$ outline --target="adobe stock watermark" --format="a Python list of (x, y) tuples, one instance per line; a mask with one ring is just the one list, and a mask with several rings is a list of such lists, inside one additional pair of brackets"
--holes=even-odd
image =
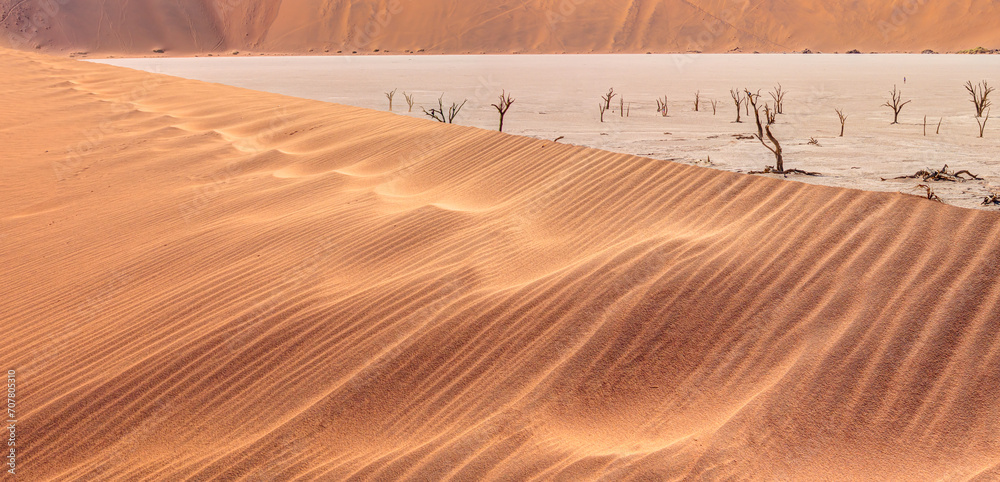
[(242, 315), (236, 320), (236, 333), (227, 341), (227, 349), (231, 352), (237, 352), (266, 331), (260, 323), (279, 311), (281, 306), (284, 301), (315, 281), (324, 263), (333, 256), (337, 246), (331, 238), (323, 238), (312, 249), (310, 254), (286, 273), (284, 280), (272, 287), (266, 295), (263, 303), (249, 312)]
[(390, 0), (386, 5), (386, 9), (375, 13), (373, 18), (361, 26), (356, 26), (347, 48), (354, 50), (359, 50), (368, 46), (390, 26), (394, 17), (402, 13), (403, 9), (401, 0)]
[(477, 84), (471, 100), (470, 107), (478, 109), (478, 108), (489, 107), (490, 102), (493, 102), (494, 96), (499, 94), (498, 90), (501, 90), (502, 84), (494, 79), (492, 74), (485, 76), (480, 75), (477, 79)]
[(747, 10), (750, 5), (750, 0), (746, 0), (740, 8), (725, 7), (717, 16), (705, 11), (711, 17), (705, 23), (697, 35), (688, 36), (686, 53), (672, 56), (678, 71), (682, 71), (684, 67), (694, 62), (698, 55), (713, 44), (725, 33), (728, 28), (732, 28), (739, 17), (739, 13)]
[[(227, 164), (223, 170), (212, 175), (207, 183), (197, 188), (193, 197), (189, 200), (179, 205), (178, 210), (185, 222), (189, 223), (220, 194), (224, 186), (232, 182), (245, 171), (240, 163), (246, 159), (241, 157)], [(252, 156), (269, 150), (266, 142), (291, 123), (291, 118), (286, 108), (283, 107), (271, 117), (267, 127), (253, 135), (236, 140), (231, 144), (239, 151)]]
[(30, 10), (33, 6), (35, 11), (27, 16), (27, 31), (19, 32), (7, 29), (7, 36), (11, 46), (15, 48), (22, 48), (29, 43), (36, 37), (39, 30), (42, 30), (50, 24), (52, 18), (59, 14), (61, 7), (69, 3), (70, 0), (36, 0), (26, 5), (22, 3), (14, 6), (10, 10), (0, 21), (5, 22), (14, 12), (18, 7)]
[(17, 464), (16, 460), (17, 454), (17, 425), (18, 421), (16, 401), (16, 371), (10, 368), (7, 372), (7, 390), (6, 405), (8, 438), (6, 444), (8, 448), (6, 457), (7, 472), (12, 475), (16, 475)]
[(168, 415), (168, 409), (172, 404), (160, 397), (154, 402), (151, 410), (141, 424), (126, 434), (121, 439), (117, 440), (112, 451), (101, 459), (101, 462), (93, 467), (92, 474), (98, 476), (107, 474), (113, 468), (121, 468), (134, 461), (137, 456), (141, 456), (139, 449), (147, 439), (158, 436), (162, 428), (166, 426), (168, 421), (174, 418)]
[[(373, 13), (372, 18), (365, 22), (358, 22), (349, 33), (347, 41), (343, 47), (346, 53), (358, 53), (371, 44), (390, 27), (395, 17), (404, 11), (402, 0), (389, 0), (383, 9)], [(217, 11), (224, 21), (229, 21), (229, 17), (237, 8), (247, 4), (247, 0), (216, 0), (215, 5)], [(243, 45), (244, 48), (252, 49), (251, 45)], [(229, 45), (233, 47), (240, 47), (237, 45)]]
[(215, 4), (217, 8), (220, 13), (225, 15), (231, 13), (238, 5), (245, 4), (245, 0), (217, 0)]
[[(294, 433), (290, 435), (283, 434), (278, 435), (274, 443), (267, 448), (268, 457), (272, 462), (256, 466), (246, 477), (246, 482), (272, 482), (289, 480), (295, 477), (285, 473), (284, 469), (292, 465), (296, 461), (301, 460), (302, 455), (308, 453), (310, 446), (310, 440), (314, 440), (301, 433)], [(284, 465), (279, 465), (276, 461), (283, 461)]]
[[(382, 9), (374, 13), (371, 19), (354, 27), (350, 34), (348, 42), (345, 48), (349, 51), (359, 51), (372, 43), (389, 28), (395, 17), (404, 11), (402, 0), (389, 0)], [(246, 0), (217, 0), (216, 4), (218, 12), (223, 16), (227, 16), (240, 6), (245, 4)]]
[(112, 115), (95, 126), (82, 132), (85, 139), (67, 149), (65, 159), (53, 162), (53, 170), (57, 181), (64, 181), (73, 177), (87, 167), (85, 161), (84, 156), (101, 146), (107, 136), (112, 133), (116, 124), (122, 121), (135, 111), (134, 106), (149, 96), (151, 91), (157, 88), (164, 82), (157, 69), (155, 73), (150, 73), (140, 84), (121, 97), (113, 100)]
[[(413, 174), (421, 162), (443, 147), (450, 136), (450, 131), (443, 129), (433, 129), (431, 132), (418, 136), (413, 147), (406, 152), (402, 157), (399, 168), (392, 172), (384, 182), (390, 182), (401, 179)], [(466, 99), (469, 110), (484, 107), (489, 104), (494, 95), (499, 95), (500, 85), (491, 75), (485, 76), (480, 75), (477, 80), (472, 99)]]
[(895, 6), (889, 18), (881, 20), (877, 23), (877, 27), (882, 34), (883, 40), (887, 41), (901, 29), (912, 17), (916, 15), (928, 0), (904, 0), (901, 5)]
[(73, 345), (73, 338), (82, 332), (81, 326), (87, 322), (98, 319), (119, 294), (134, 282), (134, 276), (126, 271), (115, 271), (109, 275), (107, 279), (99, 284), (95, 293), (87, 297), (80, 305), (76, 311), (77, 317), (73, 319), (72, 323), (67, 323), (68, 327), (57, 333), (51, 331), (44, 336), (44, 341), (33, 348), (26, 364), (18, 370), (18, 374), (34, 379), (66, 350)]
[(554, 9), (548, 9), (545, 13), (548, 27), (552, 31), (556, 25), (569, 21), (570, 17), (576, 14), (579, 6), (590, 1), (588, 0), (561, 0), (555, 7)]
[[(388, 368), (409, 350), (420, 346), (421, 336), (441, 320), (442, 313), (469, 293), (478, 280), (476, 272), (458, 273), (449, 274), (436, 281), (436, 283), (420, 294), (432, 298), (408, 314), (393, 327), (393, 331), (399, 334), (382, 352), (373, 357), (371, 361), (350, 374), (338, 390), (342, 393), (354, 395), (353, 402), (358, 405), (370, 403), (375, 396), (368, 386), (384, 382), (391, 372)], [(331, 414), (334, 419), (344, 415), (350, 408), (345, 404), (335, 408)]]

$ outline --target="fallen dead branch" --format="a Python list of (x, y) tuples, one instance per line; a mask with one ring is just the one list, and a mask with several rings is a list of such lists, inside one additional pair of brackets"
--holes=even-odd
[(796, 169), (790, 169), (781, 171), (776, 169), (772, 166), (766, 166), (763, 171), (749, 171), (749, 174), (779, 174), (787, 177), (788, 174), (800, 174), (810, 176), (820, 176), (823, 174), (816, 172), (812, 172)]
[[(963, 170), (955, 172), (948, 169), (947, 163), (939, 170), (928, 169), (918, 170), (915, 174), (895, 177), (890, 179), (894, 180), (899, 179), (919, 179), (924, 182), (936, 181), (963, 182), (969, 180), (984, 180), (980, 177), (972, 173), (967, 170)], [(884, 181), (888, 178), (879, 178)], [(961, 176), (968, 176), (968, 179)]]

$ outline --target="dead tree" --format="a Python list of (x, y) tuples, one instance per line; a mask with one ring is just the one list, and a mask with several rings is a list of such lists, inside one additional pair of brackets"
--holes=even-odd
[(623, 96), (619, 96), (620, 104), (620, 117), (624, 118), (625, 116), (625, 104)]
[(408, 112), (412, 112), (412, 110), (414, 103), (414, 94), (409, 94), (404, 91), (403, 94), (408, 105)]
[(700, 91), (697, 91), (694, 103), (694, 111), (699, 113), (700, 109)]
[(756, 122), (759, 131), (763, 129), (763, 135), (755, 136), (764, 146), (774, 154), (776, 161), (775, 166), (766, 166), (763, 171), (751, 171), (750, 174), (762, 174), (769, 173), (785, 175), (796, 173), (812, 176), (818, 176), (821, 174), (814, 172), (809, 172), (797, 169), (785, 170), (783, 164), (783, 153), (780, 144), (770, 129), (771, 125), (762, 126), (759, 116), (756, 116)]
[(780, 83), (768, 94), (774, 99), (775, 114), (783, 114), (783, 108), (784, 96), (788, 93), (784, 91)]
[(607, 109), (607, 105), (603, 103), (599, 103), (600, 115), (600, 122), (603, 123), (604, 121), (604, 115)]
[(894, 112), (894, 121), (890, 124), (898, 124), (898, 117), (904, 106), (912, 101), (910, 100), (906, 101), (902, 101), (901, 91), (897, 91), (895, 84), (891, 94), (891, 99), (882, 105), (891, 108)]
[(664, 117), (668, 116), (668, 107), (667, 103), (669, 98), (665, 95), (662, 100), (660, 99), (656, 99), (657, 105), (657, 112), (661, 114)]
[(503, 128), (504, 118), (506, 113), (510, 107), (515, 101), (511, 96), (504, 91), (503, 90), (499, 98), (499, 102), (495, 104), (490, 104), (498, 110), (500, 118), (499, 123), (499, 131), (503, 133)]
[(610, 104), (611, 100), (618, 94), (615, 94), (613, 88), (610, 88), (608, 94), (602, 96), (602, 98), (604, 102), (604, 110), (610, 110)]
[(456, 117), (462, 108), (467, 103), (467, 99), (463, 100), (462, 104), (453, 103), (451, 107), (449, 108), (448, 123), (453, 123), (454, 118)]
[(988, 86), (987, 81), (983, 80), (979, 84), (973, 85), (971, 81), (967, 81), (965, 88), (972, 97), (971, 101), (975, 106), (977, 118), (982, 117), (983, 113), (991, 106), (991, 102), (988, 98), (989, 94), (994, 91), (993, 87)]
[(461, 104), (453, 103), (446, 113), (443, 106), (443, 96), (439, 98), (439, 108), (436, 109), (432, 108), (429, 112), (426, 108), (422, 108), (424, 113), (428, 116), (442, 123), (453, 123), (454, 119), (467, 102), (467, 98)]
[(924, 188), (926, 191), (926, 199), (943, 203), (943, 200), (934, 192), (930, 186), (923, 184), (918, 184), (915, 188)]
[(840, 133), (840, 137), (844, 137), (845, 126), (848, 115), (845, 115), (842, 110), (838, 108), (839, 109), (835, 109), (840, 121), (841, 127)]
[(769, 126), (767, 126), (766, 131), (767, 139), (771, 142), (770, 146), (762, 137), (758, 137), (758, 140), (775, 155), (776, 160), (775, 171), (778, 173), (784, 174), (782, 148), (772, 133)]
[(762, 139), (764, 134), (759, 114), (759, 109), (757, 105), (760, 96), (759, 89), (756, 94), (752, 93), (747, 89), (744, 89), (747, 101), (751, 107), (752, 106), (756, 122), (757, 130), (758, 130), (757, 137)]
[(398, 89), (394, 89), (393, 91), (389, 92), (385, 92), (386, 97), (388, 98), (389, 104), (389, 111), (392, 111), (393, 105), (393, 98), (395, 94)]
[(737, 123), (741, 123), (741, 109), (746, 100), (743, 96), (742, 92), (737, 89), (730, 89), (731, 96), (736, 106), (736, 111), (737, 117), (735, 121)]
[(718, 101), (713, 99), (713, 100), (710, 101), (713, 109), (713, 117), (715, 114), (716, 116), (717, 110)]
[(765, 103), (764, 108), (766, 123), (768, 125), (772, 125), (776, 122), (777, 108), (771, 109), (769, 104)]
[(770, 129), (770, 125), (767, 126), (766, 132), (767, 138), (771, 143), (770, 146), (764, 139), (764, 128), (761, 123), (756, 104), (756, 98), (748, 89), (744, 89), (747, 101), (754, 107), (755, 119), (758, 132), (757, 137), (759, 141), (775, 155), (776, 161), (775, 170), (781, 173), (784, 173), (782, 152), (782, 148), (777, 140), (773, 135)]
[(936, 135), (939, 135), (940, 133), (940, 128), (943, 121), (943, 117), (939, 119), (939, 123), (938, 123), (936, 131)]
[(979, 137), (982, 138), (984, 137), (984, 132), (986, 124), (989, 119), (990, 115), (990, 111), (989, 108), (986, 112), (985, 117), (980, 118), (976, 118), (976, 120), (979, 125)]

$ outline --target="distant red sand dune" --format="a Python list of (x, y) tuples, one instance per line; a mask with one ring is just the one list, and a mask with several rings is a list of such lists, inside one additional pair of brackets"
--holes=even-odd
[(172, 55), (242, 51), (285, 53), (359, 52), (498, 53), (728, 52), (737, 49), (744, 52), (833, 51), (956, 51), (980, 46), (1000, 48), (1000, 33), (995, 24), (1000, 15), (1000, 3), (995, 1), (957, 0), (934, 2), (919, 0), (858, 0), (854, 1), (786, 0), (736, 1), (724, 0), (537, 0), (533, 1), (403, 0), (346, 0), (334, 2), (314, 0), (191, 0), (186, 2), (110, 0), (0, 0), (2, 15), (0, 45), (67, 53), (81, 51), (98, 54), (147, 55), (161, 49)]
[(0, 49), (0, 129), (5, 181), (0, 184), (0, 305), (4, 368), (16, 369), (19, 386), (18, 462), (23, 480), (73, 479), (422, 480), (628, 479), (633, 480), (997, 480), (1000, 468), (1000, 214), (952, 207), (912, 196), (833, 188), (712, 170), (349, 107), (27, 53)]

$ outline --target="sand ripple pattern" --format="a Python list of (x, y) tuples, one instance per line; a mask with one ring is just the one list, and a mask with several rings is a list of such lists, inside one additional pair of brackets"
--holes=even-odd
[(1000, 216), (933, 203), (911, 196), (840, 189), (741, 175), (346, 107), (5, 50), (0, 52), (5, 180), (0, 185), (0, 306), (4, 364), (18, 370), (24, 410), (18, 435), (24, 480), (527, 480), (744, 480), (995, 480), (1000, 474)]

